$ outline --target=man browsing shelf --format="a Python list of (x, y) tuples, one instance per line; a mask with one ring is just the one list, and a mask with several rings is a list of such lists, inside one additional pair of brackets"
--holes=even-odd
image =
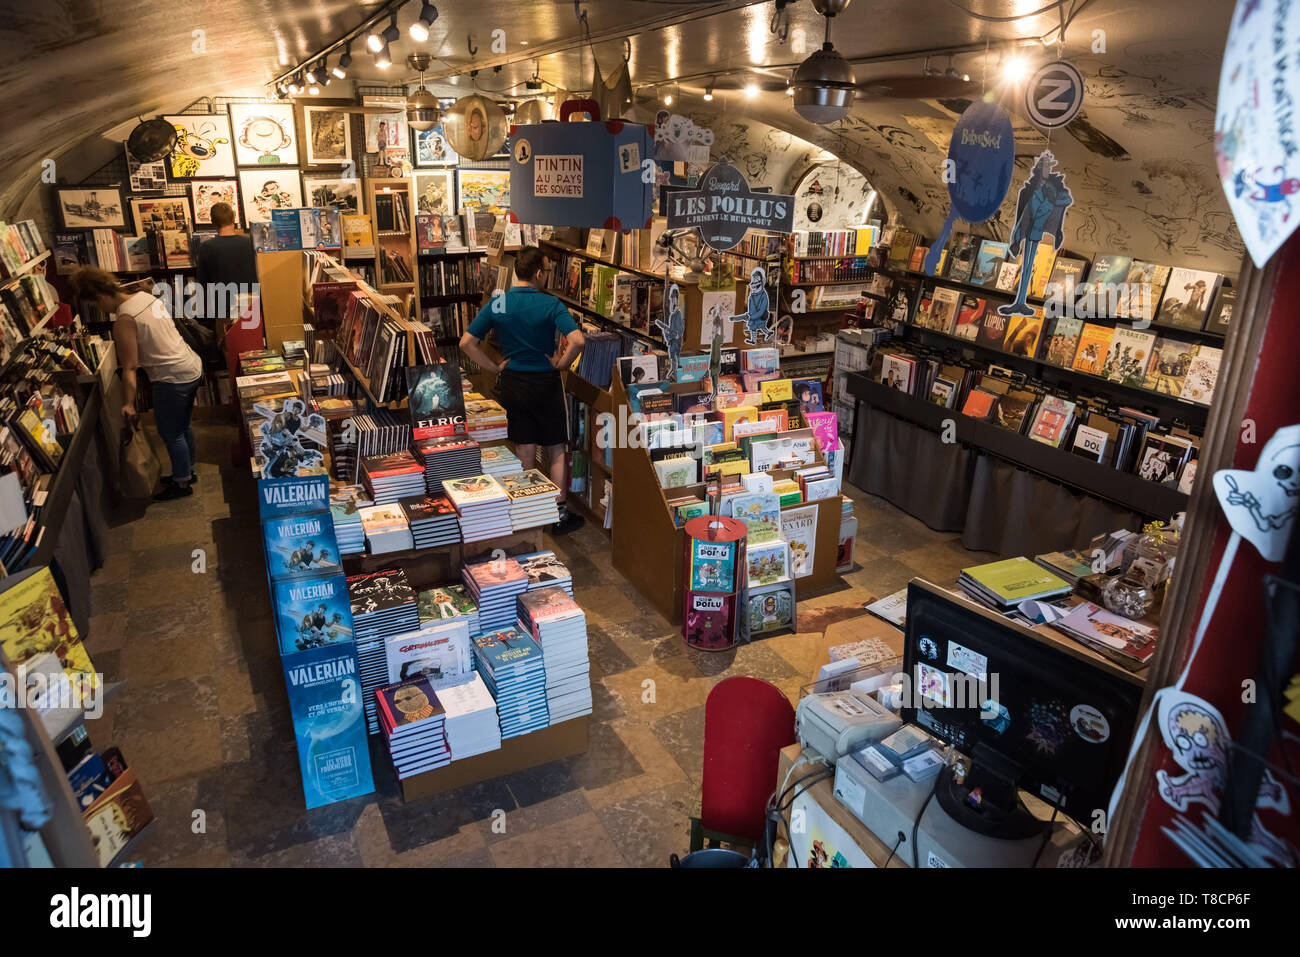
[(211, 207), (210, 216), (213, 225), (218, 227), (217, 236), (203, 242), (199, 247), (196, 268), (196, 280), (205, 293), (205, 302), (214, 304), (214, 313), (205, 317), (210, 324), (219, 318), (232, 318), (240, 314), (242, 298), (255, 296), (258, 279), (255, 249), (251, 238), (236, 231), (234, 209), (227, 203), (216, 203)]
[[(567, 513), (565, 446), (569, 438), (568, 407), (563, 388), (562, 370), (569, 367), (585, 346), (585, 340), (564, 303), (536, 287), (536, 279), (545, 259), (537, 247), (526, 247), (517, 254), (514, 266), (515, 282), (503, 295), (493, 294), (471, 323), (459, 344), (466, 355), (483, 369), (497, 374), (497, 396), (507, 413), (507, 433), (525, 470), (534, 466), (538, 444), (544, 447), (551, 479), (559, 488), (559, 523), (552, 527), (552, 534), (564, 534), (583, 526), (583, 517)], [(495, 332), (496, 343), (505, 358), (498, 364), (481, 347), (489, 332)]]

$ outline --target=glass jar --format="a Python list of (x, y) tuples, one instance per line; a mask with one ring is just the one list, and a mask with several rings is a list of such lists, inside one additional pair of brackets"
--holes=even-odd
[(1137, 621), (1147, 616), (1155, 604), (1154, 588), (1142, 577), (1128, 574), (1111, 579), (1105, 588), (1103, 594), (1103, 605), (1113, 613)]

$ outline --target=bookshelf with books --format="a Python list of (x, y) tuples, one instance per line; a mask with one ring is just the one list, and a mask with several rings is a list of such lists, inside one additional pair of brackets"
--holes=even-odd
[[(411, 308), (410, 314), (419, 315), (419, 288), (417, 280), (417, 246), (416, 227), (411, 199), (411, 182), (407, 179), (366, 179), (367, 200), (374, 248), (375, 285), (381, 292), (400, 296), (402, 312)], [(408, 298), (414, 298), (413, 308), (407, 306)]]

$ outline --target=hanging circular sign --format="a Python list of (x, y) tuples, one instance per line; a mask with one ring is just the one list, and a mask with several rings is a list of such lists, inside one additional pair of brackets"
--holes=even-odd
[(1026, 84), (1025, 93), (1025, 109), (1031, 121), (1040, 128), (1053, 129), (1067, 125), (1080, 112), (1084, 95), (1084, 84), (1082, 76), (1077, 68), (1065, 61), (1054, 61), (1043, 66), (1035, 72)]
[(496, 103), (478, 94), (471, 94), (456, 101), (443, 115), (443, 125), (444, 137), (455, 152), (467, 160), (480, 161), (487, 159), (500, 151), (506, 140), (508, 131), (506, 117)]

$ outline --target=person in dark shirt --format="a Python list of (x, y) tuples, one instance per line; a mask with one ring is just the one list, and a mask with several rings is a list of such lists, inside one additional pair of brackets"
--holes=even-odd
[(204, 292), (205, 303), (214, 305), (210, 315), (207, 310), (204, 317), (212, 324), (218, 319), (234, 318), (239, 312), (241, 302), (256, 296), (256, 285), (258, 281), (256, 255), (251, 238), (236, 232), (234, 211), (228, 203), (216, 203), (211, 208), (211, 220), (218, 228), (218, 236), (202, 243), (199, 248), (196, 272), (196, 280)]

